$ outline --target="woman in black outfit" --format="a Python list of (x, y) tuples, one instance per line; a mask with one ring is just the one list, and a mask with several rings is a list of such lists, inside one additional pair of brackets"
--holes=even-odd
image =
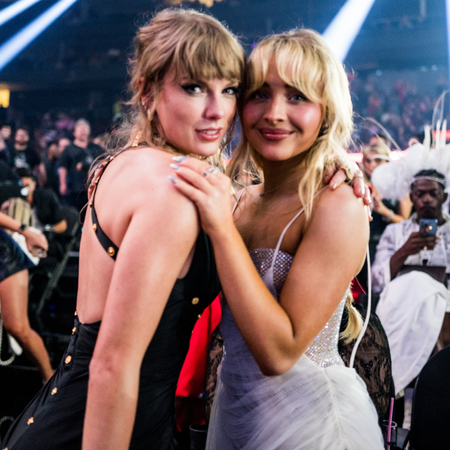
[(237, 93), (245, 64), (244, 51), (234, 36), (213, 17), (186, 10), (163, 10), (137, 33), (131, 85), (134, 110), (129, 128), (121, 131), (126, 135), (126, 144), (114, 150), (103, 160), (88, 207), (81, 240), (79, 283), (76, 317), (70, 344), (56, 373), (12, 426), (3, 444), (10, 449), (154, 449), (163, 450), (168, 447), (172, 432), (175, 390), (179, 373), (188, 349), (191, 332), (198, 317), (220, 291), (211, 244), (200, 227), (194, 204), (173, 189), (170, 179), (172, 158), (180, 158), (187, 154), (201, 158), (213, 158), (230, 139), (236, 110)]

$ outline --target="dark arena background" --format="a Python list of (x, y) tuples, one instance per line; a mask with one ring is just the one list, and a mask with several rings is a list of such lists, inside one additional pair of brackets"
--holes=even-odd
[[(67, 226), (62, 233), (55, 231), (54, 223), (42, 224), (50, 246), (47, 258), (41, 258), (37, 266), (29, 271), (28, 312), (31, 326), (43, 339), (54, 368), (58, 365), (71, 335), (77, 294), (79, 243), (82, 227), (78, 219), (78, 205), (68, 202), (60, 190), (57, 166), (64, 144), (72, 141), (76, 121), (81, 118), (90, 123), (90, 141), (104, 149), (110, 135), (126, 114), (127, 87), (129, 80), (127, 64), (132, 55), (134, 37), (138, 27), (146, 23), (154, 13), (169, 6), (195, 9), (209, 13), (223, 22), (238, 36), (248, 55), (254, 44), (267, 35), (299, 27), (311, 28), (323, 34), (344, 65), (350, 82), (354, 110), (355, 128), (349, 151), (356, 162), (362, 162), (362, 148), (377, 134), (389, 134), (392, 138), (389, 147), (404, 151), (412, 138), (423, 139), (424, 125), (431, 122), (436, 101), (449, 86), (449, 52), (447, 24), (449, 1), (441, 0), (182, 0), (0, 0), (0, 159), (22, 178), (18, 186), (0, 171), (0, 197), (4, 213), (12, 208), (2, 203), (15, 196), (26, 200), (23, 177), (7, 153), (15, 147), (17, 130), (25, 129), (29, 139), (25, 144), (39, 157), (38, 163), (29, 166), (38, 187), (52, 190)], [(33, 365), (10, 340), (2, 326), (0, 333), (0, 443), (11, 423), (42, 386), (41, 377)], [(189, 448), (188, 440), (180, 435), (177, 449)], [(198, 399), (194, 399), (191, 405), (193, 412), (198, 406)], [(448, 118), (448, 107), (444, 104), (443, 115)], [(364, 304), (364, 293), (358, 300)]]

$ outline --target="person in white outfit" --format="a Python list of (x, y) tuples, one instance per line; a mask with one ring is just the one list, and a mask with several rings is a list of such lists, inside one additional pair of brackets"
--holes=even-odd
[(208, 431), (207, 450), (241, 449), (252, 450), (382, 450), (383, 442), (376, 412), (365, 385), (353, 369), (345, 367), (337, 348), (342, 311), (347, 301), (351, 312), (349, 336), (358, 336), (362, 321), (352, 306), (348, 293), (350, 283), (361, 267), (368, 241), (369, 227), (366, 211), (361, 200), (356, 198), (349, 187), (329, 188), (322, 183), (325, 165), (336, 153), (346, 160), (345, 149), (352, 131), (352, 106), (345, 72), (320, 35), (310, 30), (303, 29), (272, 36), (262, 41), (253, 52), (249, 61), (246, 89), (240, 111), (245, 135), (229, 168), (229, 175), (257, 166), (264, 183), (250, 186), (239, 193), (234, 211), (229, 203), (230, 179), (202, 161), (190, 157), (174, 166), (174, 186), (197, 205), (203, 229), (211, 238), (224, 295), (221, 329), (224, 337), (224, 353)]
[[(433, 169), (416, 172), (411, 184), (411, 199), (416, 212), (406, 221), (388, 226), (381, 237), (372, 269), (373, 290), (382, 294), (376, 310), (388, 337), (391, 352), (393, 375), (396, 393), (405, 388), (419, 373), (434, 350), (438, 350), (449, 343), (446, 328), (448, 317), (445, 313), (450, 310), (450, 293), (445, 284), (436, 280), (430, 275), (419, 270), (421, 265), (426, 270), (431, 266), (446, 266), (445, 272), (450, 274), (450, 217), (441, 208), (447, 198), (445, 176)], [(437, 230), (435, 235), (427, 236), (428, 228), (420, 229), (420, 219), (437, 219)], [(403, 273), (411, 265), (410, 269), (418, 270)]]

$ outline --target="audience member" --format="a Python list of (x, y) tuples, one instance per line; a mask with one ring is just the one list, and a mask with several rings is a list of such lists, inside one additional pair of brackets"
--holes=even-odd
[[(59, 142), (51, 141), (48, 145), (40, 166), (40, 172), (42, 180), (41, 185), (46, 188), (51, 189), (59, 195), (59, 187), (58, 166), (58, 162), (62, 152), (60, 147)], [(71, 142), (64, 138), (65, 142), (67, 140), (69, 144)], [(60, 139), (61, 142), (63, 139)]]
[(378, 133), (374, 135), (373, 135), (370, 140), (368, 146), (380, 144), (387, 146), (389, 150), (390, 146), (390, 142), (388, 138), (383, 134), (382, 133)]
[(34, 150), (29, 147), (29, 134), (28, 130), (24, 127), (19, 127), (16, 131), (14, 140), (14, 144), (11, 150), (11, 163), (14, 168), (25, 168), (33, 170), (40, 164), (40, 157)]
[(90, 131), (90, 124), (84, 119), (80, 119), (75, 123), (74, 136), (75, 138), (72, 144), (67, 146), (60, 157), (58, 173), (59, 173), (60, 191), (61, 195), (67, 198), (69, 204), (73, 205), (80, 211), (87, 202), (87, 195), (85, 186), (90, 165), (99, 155), (103, 153), (103, 149), (97, 145), (89, 141)]
[(5, 142), (5, 140), (1, 137), (1, 133), (0, 135), (0, 160), (4, 162), (9, 165), (11, 164), (10, 150)]
[[(416, 212), (407, 220), (387, 227), (380, 240), (372, 270), (373, 288), (376, 292), (383, 291), (377, 308), (377, 312), (388, 336), (392, 357), (394, 385), (397, 393), (407, 386), (420, 372), (438, 342), (440, 346), (450, 344), (447, 334), (441, 332), (445, 312), (450, 310), (450, 293), (446, 286), (432, 278), (438, 276), (438, 271), (426, 266), (445, 266), (445, 272), (450, 273), (450, 216), (442, 211), (442, 206), (447, 198), (445, 176), (435, 170), (423, 170), (415, 174), (411, 184), (411, 199)], [(425, 235), (430, 231), (428, 226), (419, 230), (420, 219), (437, 219), (437, 230), (435, 235)]]
[[(26, 354), (38, 369), (44, 382), (48, 381), (53, 373), (48, 354), (41, 338), (30, 326), (28, 315), (28, 269), (35, 266), (9, 235), (0, 229), (0, 297), (1, 317), (6, 331), (16, 339)], [(0, 212), (0, 227), (20, 233), (25, 238), (27, 247), (30, 251), (35, 247), (47, 250), (47, 242), (44, 236), (29, 229), (16, 220)]]
[(10, 144), (11, 134), (11, 127), (9, 124), (5, 123), (4, 123), (0, 125), (0, 136), (5, 142), (8, 146)]
[(371, 138), (375, 143), (370, 144), (363, 149), (363, 159), (362, 170), (364, 174), (366, 183), (368, 184), (372, 192), (373, 220), (370, 225), (371, 236), (370, 237), (370, 251), (373, 259), (378, 242), (384, 230), (389, 223), (398, 223), (409, 218), (412, 206), (409, 195), (399, 201), (394, 199), (389, 199), (381, 198), (377, 190), (371, 182), (371, 176), (375, 168), (382, 164), (391, 161), (391, 153), (389, 148), (384, 141), (382, 135), (378, 135)]
[(21, 178), (23, 187), (22, 194), (26, 195), (26, 199), (32, 208), (34, 219), (35, 227), (41, 230), (48, 229), (49, 225), (53, 231), (59, 233), (63, 232), (67, 229), (67, 225), (61, 205), (55, 193), (48, 189), (40, 189), (36, 187), (36, 179), (30, 169), (17, 169), (17, 173)]

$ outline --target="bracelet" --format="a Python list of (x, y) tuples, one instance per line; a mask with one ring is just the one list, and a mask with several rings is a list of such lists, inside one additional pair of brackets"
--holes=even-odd
[(388, 216), (387, 217), (383, 217), (383, 218), (386, 222), (390, 222), (394, 214), (394, 212), (391, 208), (389, 211), (390, 211)]
[(17, 231), (19, 234), (23, 234), (23, 233), (27, 228), (28, 227), (24, 224), (21, 224)]

